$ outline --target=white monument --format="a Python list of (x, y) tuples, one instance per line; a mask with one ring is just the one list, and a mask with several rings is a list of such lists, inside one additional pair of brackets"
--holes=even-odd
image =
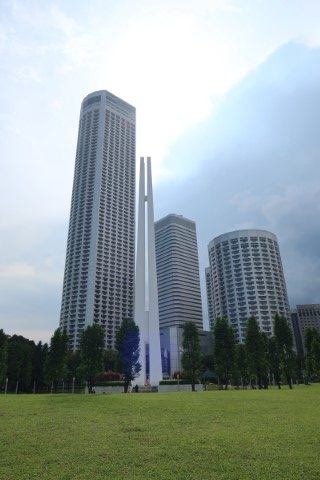
[[(145, 192), (145, 160), (142, 156), (140, 159), (140, 170), (138, 212), (137, 251), (136, 265), (135, 306), (135, 321), (139, 328), (140, 332), (140, 356), (139, 360), (142, 367), (139, 376), (135, 381), (138, 385), (149, 385), (153, 386), (158, 385), (162, 377), (161, 351), (160, 344), (159, 320), (158, 297), (156, 266), (153, 200), (151, 166), (151, 158), (147, 157), (146, 167), (147, 173), (147, 192)], [(146, 205), (147, 207), (147, 232), (146, 229)], [(149, 372), (147, 376), (147, 364)], [(147, 252), (146, 249), (146, 238), (147, 240)]]

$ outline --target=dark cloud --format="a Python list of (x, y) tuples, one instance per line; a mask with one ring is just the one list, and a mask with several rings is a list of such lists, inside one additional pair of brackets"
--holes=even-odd
[[(207, 261), (207, 244), (216, 235), (242, 227), (252, 227), (269, 229), (278, 235), (291, 304), (320, 302), (320, 182), (320, 143), (319, 126), (320, 104), (320, 49), (291, 43), (281, 47), (245, 78), (226, 96), (210, 119), (191, 131), (173, 147), (167, 160), (167, 168), (181, 169), (185, 168), (186, 174), (181, 176), (180, 180), (159, 185), (156, 191), (156, 199), (159, 199), (157, 212), (158, 216), (174, 211), (194, 219), (197, 223), (202, 274)], [(192, 169), (188, 168), (191, 163), (197, 165)]]

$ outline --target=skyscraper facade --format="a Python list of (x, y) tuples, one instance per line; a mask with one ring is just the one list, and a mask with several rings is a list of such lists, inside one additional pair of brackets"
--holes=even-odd
[(208, 248), (210, 265), (211, 280), (211, 289), (213, 304), (213, 318), (226, 317), (234, 329), (237, 341), (243, 342), (245, 338), (246, 322), (249, 317), (253, 315), (257, 318), (261, 329), (269, 335), (273, 334), (273, 320), (276, 313), (283, 314), (290, 323), (290, 313), (286, 286), (277, 238), (273, 233), (262, 230), (241, 230), (220, 235), (211, 241)]
[(170, 214), (155, 223), (156, 260), (159, 302), (159, 319), (160, 327), (182, 326), (185, 322), (190, 321), (195, 322), (199, 329), (203, 329), (203, 323), (199, 271), (198, 248), (195, 222), (183, 217), (182, 215)]
[(135, 108), (107, 91), (97, 91), (86, 96), (81, 106), (78, 138), (65, 268), (60, 321), (60, 326), (66, 329), (70, 342), (70, 348), (74, 349), (78, 347), (81, 333), (88, 325), (99, 324), (104, 328), (106, 348), (114, 348), (115, 334), (123, 318), (134, 318), (134, 265), (135, 243)]
[(294, 337), (294, 341), (296, 348), (297, 353), (301, 356), (305, 355), (304, 354), (304, 350), (303, 339), (297, 311), (291, 311), (291, 321)]
[(208, 314), (208, 318), (210, 329), (213, 329), (214, 321), (214, 315), (213, 300), (212, 283), (211, 274), (211, 270), (208, 266), (205, 270), (206, 285), (207, 301)]
[(320, 304), (302, 304), (296, 306), (297, 318), (299, 326), (301, 333), (303, 345), (305, 341), (305, 335), (307, 328), (315, 328), (320, 334)]

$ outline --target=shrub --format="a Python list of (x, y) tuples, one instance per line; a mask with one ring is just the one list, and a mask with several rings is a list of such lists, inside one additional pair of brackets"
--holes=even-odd
[(99, 387), (102, 386), (119, 386), (123, 387), (124, 386), (124, 382), (122, 381), (97, 381), (94, 386), (96, 387), (99, 386)]

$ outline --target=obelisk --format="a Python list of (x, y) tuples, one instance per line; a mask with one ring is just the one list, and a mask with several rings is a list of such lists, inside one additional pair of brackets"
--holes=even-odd
[[(144, 157), (140, 157), (140, 164), (139, 192), (138, 205), (138, 220), (137, 243), (135, 299), (135, 321), (139, 328), (140, 332), (140, 356), (139, 360), (142, 367), (139, 376), (134, 381), (139, 385), (146, 385), (157, 386), (162, 378), (161, 350), (160, 345), (159, 319), (158, 296), (155, 249), (154, 216), (152, 183), (151, 162), (151, 158), (147, 157), (146, 166)], [(145, 170), (147, 170), (147, 191), (146, 193)], [(147, 230), (146, 227), (146, 216), (147, 218)]]

